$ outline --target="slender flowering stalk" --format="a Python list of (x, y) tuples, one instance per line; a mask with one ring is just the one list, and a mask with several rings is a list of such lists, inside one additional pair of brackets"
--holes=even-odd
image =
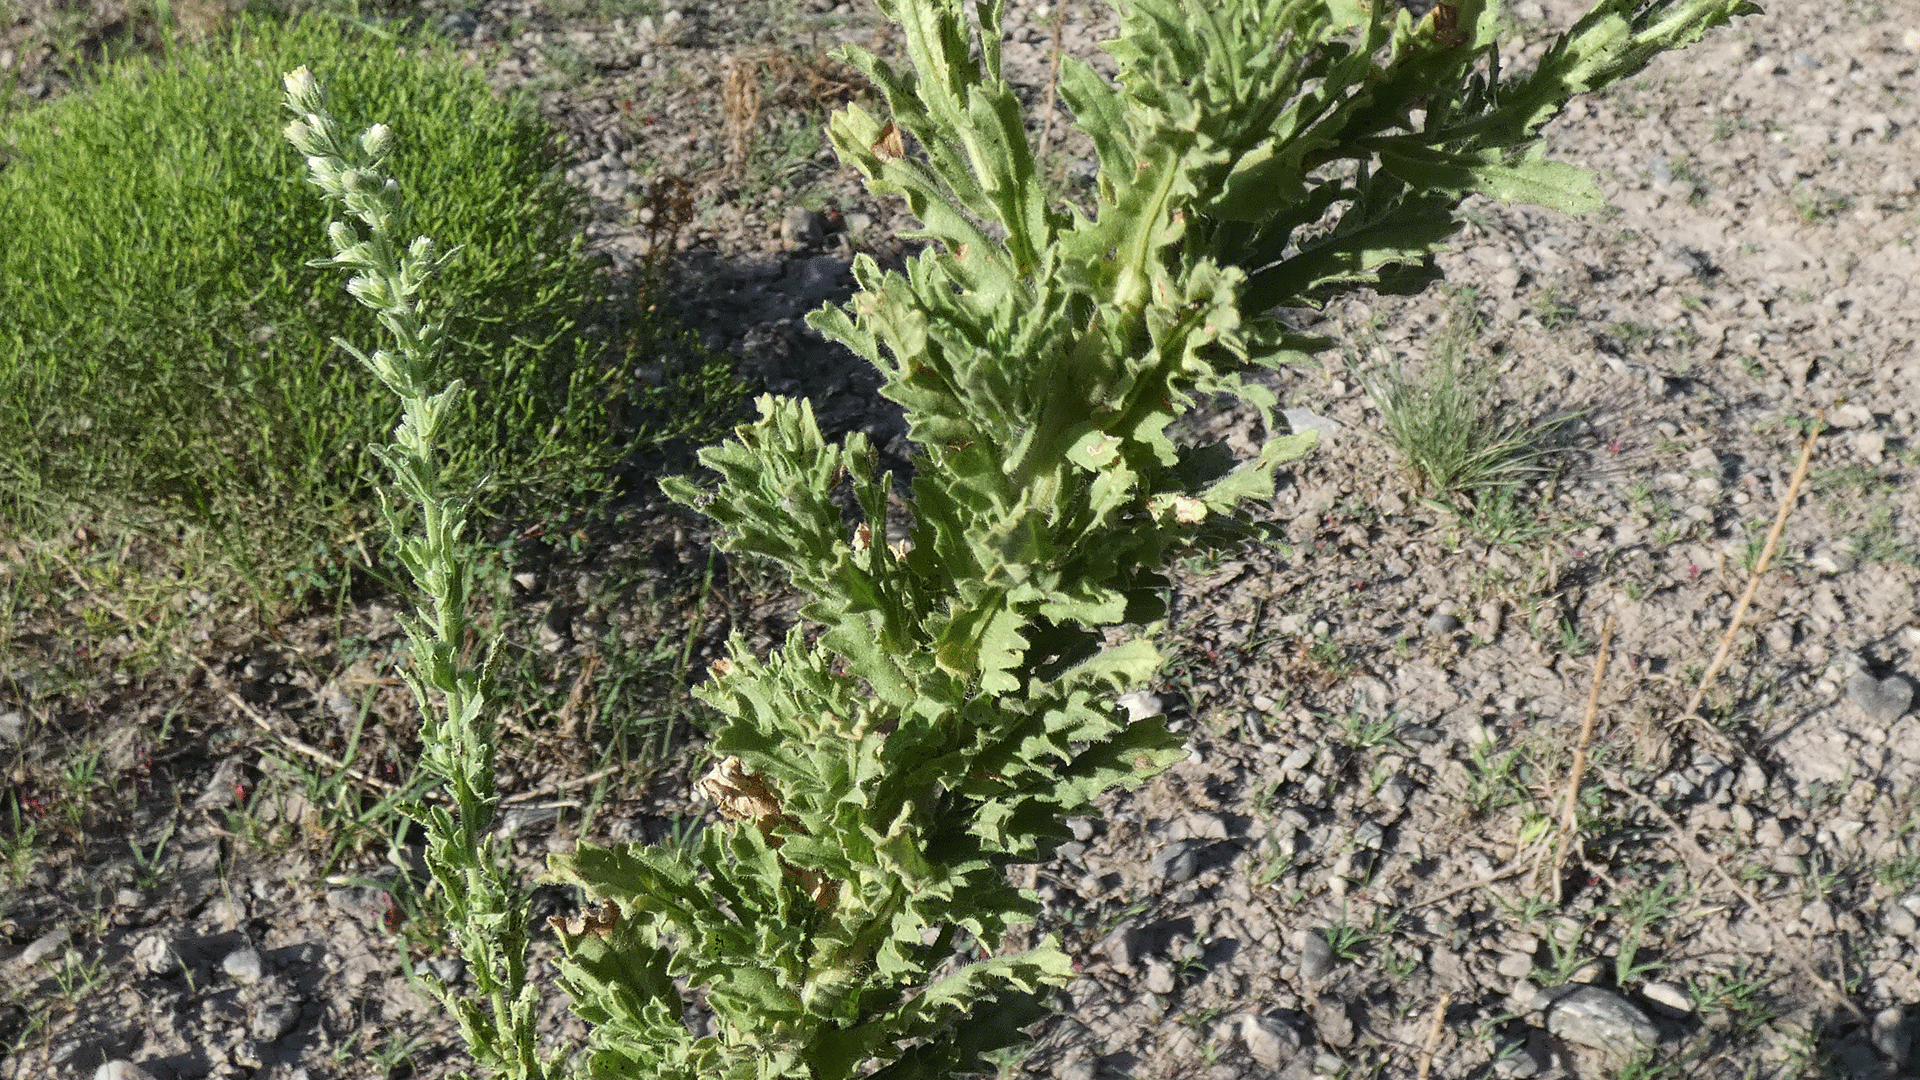
[(440, 253), (424, 235), (400, 249), (397, 238), (408, 232), (409, 213), (397, 182), (381, 172), (394, 143), (386, 125), (375, 124), (350, 143), (341, 138), (321, 86), (304, 66), (285, 76), (286, 106), (299, 118), (285, 127), (285, 136), (306, 158), (310, 181), (367, 228), (364, 234), (345, 221), (333, 221), (327, 234), (335, 255), (308, 264), (349, 269), (348, 291), (376, 313), (395, 345), (367, 355), (339, 337), (333, 341), (367, 367), (403, 404), (393, 444), (375, 449), (418, 515), (420, 531), (410, 534), (402, 513), (382, 492), (382, 510), (422, 598), (416, 614), (400, 619), (410, 642), (414, 664), (404, 673), (422, 714), (422, 769), (442, 782), (452, 807), (418, 803), (407, 808), (428, 833), (427, 864), (440, 889), (441, 907), (472, 975), (474, 992), (466, 995), (428, 975), (426, 984), (457, 1018), (473, 1057), (491, 1074), (521, 1080), (544, 1080), (555, 1072), (535, 1051), (538, 992), (527, 980), (526, 892), (511, 873), (491, 832), (496, 809), (494, 643), (478, 667), (460, 655), (472, 628), (466, 611), (472, 573), (459, 552), (469, 503), (444, 491), (439, 443), (442, 425), (468, 391), (458, 379), (437, 386), (435, 355), (444, 323), (429, 316), (417, 293), (458, 250)]

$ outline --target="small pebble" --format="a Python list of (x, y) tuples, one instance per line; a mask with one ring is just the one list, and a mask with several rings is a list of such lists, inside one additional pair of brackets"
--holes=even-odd
[(241, 949), (227, 955), (221, 962), (222, 970), (237, 983), (244, 985), (250, 985), (259, 981), (263, 974), (263, 965), (259, 953), (251, 947)]
[(1913, 686), (1899, 675), (1893, 675), (1883, 679), (1876, 678), (1866, 671), (1859, 671), (1847, 679), (1846, 688), (1848, 696), (1868, 717), (1883, 723), (1890, 723), (1905, 713), (1912, 703)]
[(1321, 979), (1333, 970), (1336, 958), (1330, 945), (1321, 932), (1310, 930), (1301, 933), (1299, 970), (1303, 980), (1313, 981)]
[(1875, 1015), (1872, 1022), (1871, 1035), (1875, 1048), (1889, 1059), (1903, 1065), (1908, 1061), (1912, 1046), (1912, 1034), (1907, 1023), (1904, 1009), (1897, 1005), (1884, 1009)]
[(1240, 1036), (1255, 1063), (1269, 1069), (1276, 1069), (1300, 1052), (1303, 1045), (1301, 1035), (1293, 1026), (1273, 1017), (1250, 1014), (1241, 1017)]
[(1151, 861), (1150, 868), (1154, 875), (1176, 884), (1187, 882), (1194, 877), (1198, 869), (1198, 842), (1183, 840), (1168, 845), (1156, 852)]
[(1631, 1053), (1657, 1044), (1659, 1031), (1640, 1009), (1611, 991), (1595, 986), (1583, 986), (1557, 999), (1547, 1013), (1547, 1025), (1550, 1032), (1568, 1041), (1604, 1051)]
[(1651, 982), (1642, 987), (1642, 996), (1658, 1010), (1666, 1014), (1677, 1018), (1686, 1016), (1692, 1013), (1694, 1007), (1691, 998), (1681, 989), (1668, 983), (1660, 982)]
[(805, 247), (818, 243), (824, 235), (824, 220), (820, 214), (804, 207), (794, 206), (787, 209), (782, 218), (779, 229), (781, 240), (789, 245)]
[(1147, 992), (1162, 995), (1171, 994), (1177, 985), (1172, 965), (1157, 957), (1148, 960), (1143, 985)]
[(61, 927), (43, 934), (28, 945), (14, 960), (15, 968), (28, 968), (55, 955), (68, 943), (70, 936), (67, 928)]
[(1897, 903), (1888, 905), (1883, 921), (1886, 932), (1895, 936), (1904, 937), (1913, 936), (1920, 927), (1920, 920), (1903, 906)]

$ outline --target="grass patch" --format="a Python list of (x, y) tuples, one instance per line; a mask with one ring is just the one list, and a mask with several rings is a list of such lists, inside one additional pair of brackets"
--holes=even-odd
[(11, 117), (0, 130), (0, 233), (36, 238), (0, 249), (0, 379), (14, 390), (0, 401), (0, 515), (29, 536), (65, 535), (81, 526), (205, 545), (189, 562), (210, 562), (250, 586), (259, 605), (293, 601), (338, 584), (353, 563), (388, 572), (369, 477), (379, 472), (369, 447), (386, 441), (398, 407), (331, 339), (362, 336), (357, 302), (306, 260), (326, 226), (326, 209), (303, 189), (291, 151), (279, 138), (278, 74), (305, 61), (323, 70), (356, 115), (405, 117), (393, 168), (417, 208), (413, 228), (463, 252), (442, 276), (450, 318), (438, 361), (475, 391), (467, 408), (447, 421), (450, 482), (477, 490), (482, 511), (528, 515), (588, 509), (609, 494), (632, 455), (681, 434), (704, 437), (737, 400), (724, 364), (676, 340), (598, 275), (582, 249), (580, 196), (563, 183), (564, 148), (525, 99), (495, 100), (480, 74), (448, 52), (344, 22), (247, 17), (211, 46), (179, 49), (166, 63), (140, 58), (102, 68), (82, 92)]
[(1446, 326), (1433, 343), (1424, 366), (1415, 374), (1391, 365), (1376, 365), (1357, 374), (1381, 415), (1387, 437), (1421, 493), (1449, 497), (1456, 510), (1477, 501), (1477, 496), (1512, 492), (1525, 483), (1546, 475), (1553, 469), (1553, 438), (1574, 418), (1561, 416), (1538, 423), (1516, 416), (1510, 406), (1498, 399), (1493, 373), (1469, 351), (1480, 327), (1471, 290), (1462, 290), (1456, 294)]

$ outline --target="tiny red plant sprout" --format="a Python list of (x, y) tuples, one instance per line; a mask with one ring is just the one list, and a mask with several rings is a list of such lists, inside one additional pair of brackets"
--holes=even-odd
[(1609, 453), (1616, 455), (1620, 453), (1624, 450), (1624, 439), (1620, 437), (1616, 437), (1609, 443), (1608, 448)]
[(1700, 572), (1700, 567), (1696, 564), (1690, 563), (1687, 570), (1687, 574), (1689, 581), (1697, 580)]

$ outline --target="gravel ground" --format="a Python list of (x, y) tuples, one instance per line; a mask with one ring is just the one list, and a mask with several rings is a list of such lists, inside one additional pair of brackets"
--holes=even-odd
[[(1612, 208), (1580, 219), (1479, 201), (1444, 270), (1473, 294), (1349, 300), (1316, 316), (1349, 350), (1275, 377), (1296, 420), (1324, 430), (1323, 448), (1283, 478), (1265, 544), (1179, 566), (1165, 679), (1127, 707), (1175, 715), (1193, 752), (1164, 776), (1073, 824), (1076, 841), (1026, 875), (1079, 965), (1033, 1050), (1005, 1075), (1065, 1077), (1920, 1077), (1913, 1037), (1920, 993), (1920, 715), (1910, 706), (1920, 665), (1920, 354), (1914, 350), (1920, 195), (1920, 37), (1907, 4), (1781, 2), (1612, 93), (1581, 101), (1548, 131), (1550, 153), (1596, 171)], [(157, 876), (103, 844), (38, 870), (6, 902), (0, 952), (15, 1016), (0, 1077), (325, 1078), (447, 1075), (463, 1062), (452, 1029), (399, 974), (401, 950), (447, 965), (401, 929), (375, 851), (324, 876), (311, 847), (264, 849), (232, 834), (219, 813), (270, 769), (262, 744), (198, 742), (171, 760), (152, 735), (175, 699), (136, 688), (115, 699), (129, 733), (104, 751), (115, 776), (147, 769), (130, 837), (173, 829)], [(573, 176), (596, 200), (590, 239), (616, 273), (671, 259), (661, 301), (773, 391), (809, 394), (831, 430), (866, 430), (898, 456), (901, 427), (860, 365), (804, 328), (802, 313), (847, 293), (853, 252), (899, 259), (902, 209), (868, 200), (808, 132), (859, 86), (821, 54), (836, 41), (885, 41), (866, 5), (688, 6), (621, 18), (495, 2), (435, 17), (476, 49), (511, 39), (491, 70), (500, 85), (532, 84), (576, 151)], [(1470, 310), (1479, 323), (1470, 346), (1517, 417), (1568, 417), (1559, 475), (1533, 498), (1467, 522), (1420, 497), (1385, 440), (1363, 373), (1427, 357)], [(266, 642), (212, 635), (191, 708), (244, 728), (233, 701), (309, 731), (384, 677), (326, 644), (332, 614)], [(1084, 55), (1107, 30), (1103, 8), (1012, 3), (1007, 61), (1043, 128), (1051, 43)], [(1689, 702), (1732, 619), (1816, 415), (1828, 425), (1728, 660), (1692, 720)], [(692, 807), (682, 765), (600, 820), (600, 838), (654, 838)], [(666, 574), (705, 564), (698, 527), (652, 508), (608, 550), (664, 548)], [(527, 868), (574, 841), (546, 798), (511, 818)], [(1577, 842), (1559, 863), (1543, 857), (1579, 746), (1589, 750)], [(701, 631), (701, 656), (727, 629), (776, 636), (792, 606), (770, 593)], [(1529, 1), (1515, 7), (1514, 48), (1532, 58), (1577, 8)], [(528, 597), (558, 612), (592, 561), (535, 579)], [(342, 616), (365, 640), (393, 643), (392, 614), (372, 602)], [(1054, 128), (1059, 183), (1070, 194), (1091, 167)], [(1252, 417), (1227, 411), (1195, 418), (1200, 433), (1245, 441)], [(510, 760), (508, 794), (539, 794), (554, 775)], [(589, 635), (551, 619), (549, 652), (578, 655)], [(670, 230), (674, 182), (686, 182), (697, 216)], [(310, 809), (289, 795), (264, 817), (300, 824)], [(20, 739), (26, 716), (0, 715), (0, 739)], [(578, 1035), (554, 1001), (553, 1038)], [(406, 723), (389, 685), (382, 720)]]

